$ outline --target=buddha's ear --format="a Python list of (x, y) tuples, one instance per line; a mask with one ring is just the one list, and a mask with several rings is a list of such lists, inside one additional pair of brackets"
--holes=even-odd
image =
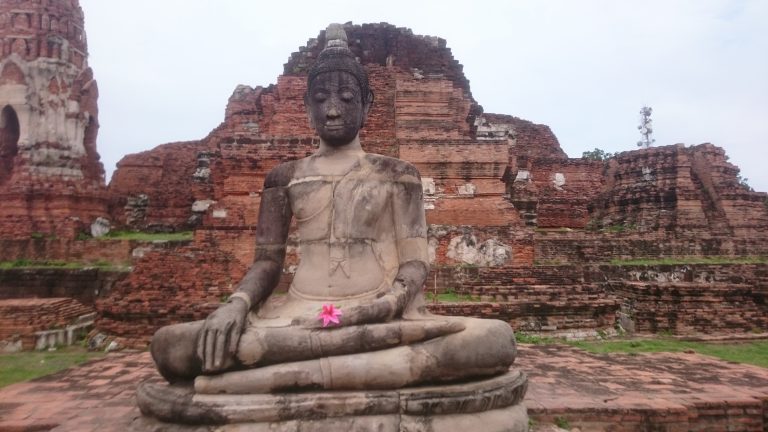
[(315, 130), (315, 125), (310, 106), (308, 102), (308, 97), (309, 91), (306, 91), (304, 95), (304, 104), (309, 124), (311, 129)]
[(363, 106), (363, 111), (362, 116), (361, 123), (360, 127), (362, 128), (365, 124), (368, 115), (374, 99), (374, 94), (370, 89), (367, 96), (368, 97), (364, 99)]

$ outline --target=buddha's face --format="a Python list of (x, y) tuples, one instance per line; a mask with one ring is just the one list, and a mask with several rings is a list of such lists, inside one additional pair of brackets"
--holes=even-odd
[(349, 143), (356, 137), (366, 118), (369, 104), (363, 102), (363, 96), (359, 85), (354, 76), (347, 72), (339, 71), (320, 73), (312, 82), (306, 98), (306, 103), (311, 124), (321, 139), (327, 144), (335, 147), (339, 147)]

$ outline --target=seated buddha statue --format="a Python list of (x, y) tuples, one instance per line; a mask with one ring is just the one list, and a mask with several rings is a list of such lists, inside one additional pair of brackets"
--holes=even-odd
[[(505, 373), (516, 358), (514, 336), (508, 324), (503, 321), (432, 315), (426, 311), (422, 288), (428, 273), (427, 229), (419, 173), (409, 162), (362, 151), (359, 134), (374, 100), (365, 71), (348, 48), (345, 34), (340, 25), (332, 25), (326, 32), (327, 45), (309, 71), (305, 101), (309, 121), (320, 139), (319, 149), (309, 157), (280, 164), (266, 176), (261, 199), (254, 262), (230, 298), (203, 321), (165, 326), (155, 333), (150, 348), (159, 372), (171, 383), (193, 381), (196, 393), (267, 393), (316, 389), (394, 389), (428, 383), (441, 383)], [(283, 268), (288, 232), (293, 218), (298, 226), (300, 262), (286, 295), (272, 295)]]

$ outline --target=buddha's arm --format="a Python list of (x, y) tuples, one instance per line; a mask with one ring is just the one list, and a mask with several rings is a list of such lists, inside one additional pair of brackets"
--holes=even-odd
[(227, 303), (221, 306), (206, 319), (198, 340), (197, 352), (202, 362), (204, 372), (214, 372), (226, 367), (226, 358), (235, 354), (246, 320), (247, 314), (251, 309), (259, 306), (272, 292), (278, 282), (284, 261), (288, 232), (292, 215), (287, 189), (288, 177), (285, 165), (280, 165), (266, 177), (259, 212), (258, 224), (256, 232), (256, 248), (254, 262)]
[(407, 305), (412, 302), (422, 288), (429, 271), (429, 262), (427, 244), (427, 228), (423, 200), (423, 193), (420, 175), (414, 167), (408, 164), (395, 183), (395, 191), (392, 202), (395, 232), (399, 261), (399, 269), (394, 283), (403, 290), (394, 294), (397, 302), (396, 316), (400, 316)]
[(257, 306), (269, 297), (277, 284), (283, 267), (286, 249), (286, 243), (292, 214), (286, 185), (276, 182), (271, 174), (265, 182), (265, 186), (262, 196), (256, 233), (256, 245), (254, 263), (239, 284), (233, 297), (245, 300), (251, 309), (251, 305)]

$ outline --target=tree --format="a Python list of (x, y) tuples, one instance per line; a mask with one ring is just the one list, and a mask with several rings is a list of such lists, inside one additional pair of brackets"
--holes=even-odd
[(603, 161), (611, 158), (615, 155), (613, 153), (605, 152), (604, 150), (597, 148), (593, 149), (595, 150), (589, 151), (584, 151), (582, 154), (582, 158), (592, 160)]
[(750, 191), (754, 191), (754, 189), (748, 184), (749, 179), (744, 177), (739, 173), (738, 175), (737, 173), (737, 180), (740, 185), (744, 187), (748, 190)]

